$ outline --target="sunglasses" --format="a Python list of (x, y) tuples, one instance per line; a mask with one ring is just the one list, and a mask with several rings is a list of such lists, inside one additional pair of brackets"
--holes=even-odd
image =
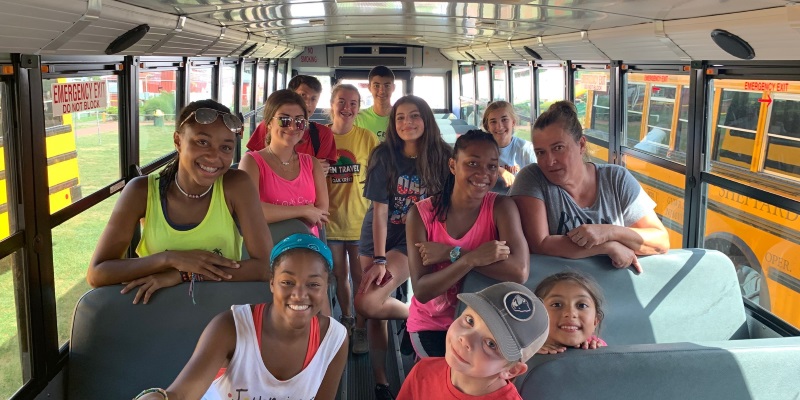
[(308, 123), (307, 119), (300, 117), (280, 116), (271, 118), (279, 121), (279, 127), (284, 128), (290, 127), (291, 123), (293, 122), (298, 130), (305, 130)]
[(181, 123), (178, 128), (178, 131), (193, 115), (196, 122), (203, 125), (213, 124), (221, 114), (226, 127), (232, 132), (237, 135), (241, 134), (243, 127), (242, 121), (236, 116), (232, 114), (208, 108), (199, 108), (193, 112), (186, 118)]

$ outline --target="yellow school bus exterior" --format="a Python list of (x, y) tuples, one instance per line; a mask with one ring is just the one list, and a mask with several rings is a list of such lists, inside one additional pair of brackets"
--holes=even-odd
[[(800, 98), (800, 84), (789, 82), (733, 80), (713, 80), (711, 87), (712, 104), (709, 117), (711, 129), (710, 171), (755, 187), (784, 196), (796, 198), (800, 184), (800, 132)], [(798, 214), (713, 185), (706, 187), (707, 205), (705, 228), (705, 247), (722, 251), (730, 257), (737, 269), (744, 295), (794, 325), (800, 325), (800, 236)], [(689, 76), (629, 73), (625, 87), (628, 95), (643, 94), (642, 98), (635, 101), (626, 101), (627, 145), (637, 143), (636, 147), (666, 158), (685, 159), (686, 126), (688, 110), (688, 99), (682, 98), (689, 86)], [(656, 211), (669, 230), (672, 247), (681, 247), (684, 203), (684, 175), (647, 163), (634, 157), (626, 157), (625, 164), (657, 204)], [(665, 108), (654, 108), (658, 102), (673, 104), (665, 109), (672, 115), (664, 115)], [(655, 110), (661, 111), (660, 119), (649, 118)], [(641, 114), (641, 123), (630, 123), (634, 119)], [(656, 130), (664, 131), (662, 135), (650, 135)]]

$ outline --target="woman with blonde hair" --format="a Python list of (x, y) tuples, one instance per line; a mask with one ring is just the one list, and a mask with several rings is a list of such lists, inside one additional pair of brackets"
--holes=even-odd
[(499, 163), (501, 174), (493, 191), (505, 194), (514, 182), (516, 176), (521, 168), (536, 162), (532, 143), (513, 135), (519, 118), (515, 112), (512, 104), (506, 101), (497, 101), (488, 105), (484, 113), (482, 124), (484, 130), (492, 134), (500, 149)]

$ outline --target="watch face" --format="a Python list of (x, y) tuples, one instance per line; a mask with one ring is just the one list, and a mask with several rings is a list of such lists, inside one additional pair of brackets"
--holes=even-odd
[(450, 252), (450, 256), (451, 262), (455, 262), (460, 256), (460, 247), (454, 247)]

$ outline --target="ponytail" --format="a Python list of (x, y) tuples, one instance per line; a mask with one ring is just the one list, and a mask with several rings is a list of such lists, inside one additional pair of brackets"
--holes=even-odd
[(568, 101), (565, 100), (554, 103), (543, 113), (537, 118), (533, 126), (533, 130), (542, 130), (554, 124), (559, 123), (562, 127), (577, 143), (583, 135), (583, 129), (577, 115), (577, 110), (574, 104)]

